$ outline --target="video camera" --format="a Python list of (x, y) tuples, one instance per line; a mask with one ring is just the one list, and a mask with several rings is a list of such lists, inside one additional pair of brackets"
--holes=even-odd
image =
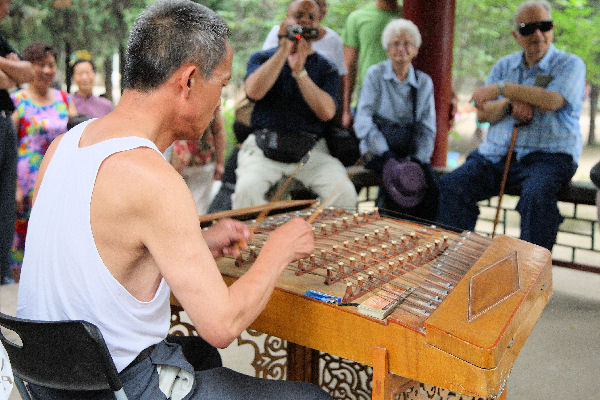
[(306, 28), (296, 24), (287, 26), (287, 33), (286, 37), (291, 40), (297, 41), (302, 37), (307, 40), (317, 38), (319, 34), (318, 28)]

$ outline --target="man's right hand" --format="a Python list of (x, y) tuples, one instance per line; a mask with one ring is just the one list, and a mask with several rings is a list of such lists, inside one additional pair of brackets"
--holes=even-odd
[(270, 234), (268, 239), (263, 248), (263, 250), (270, 248), (273, 252), (278, 253), (287, 258), (287, 264), (310, 255), (314, 250), (314, 236), (311, 225), (301, 218), (294, 218), (276, 229)]
[(526, 103), (518, 101), (512, 101), (512, 116), (520, 121), (524, 123), (529, 123), (533, 116), (533, 107)]
[(285, 17), (280, 24), (279, 33), (278, 31), (279, 45), (281, 46), (285, 44), (287, 42), (291, 42), (288, 38), (287, 40), (287, 35), (288, 27), (296, 23), (294, 19), (290, 17)]

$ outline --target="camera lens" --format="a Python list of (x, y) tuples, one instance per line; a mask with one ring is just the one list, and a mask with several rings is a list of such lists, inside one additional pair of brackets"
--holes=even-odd
[(302, 37), (303, 30), (302, 26), (295, 24), (293, 25), (289, 25), (287, 29), (288, 37), (290, 39), (294, 40), (298, 40)]

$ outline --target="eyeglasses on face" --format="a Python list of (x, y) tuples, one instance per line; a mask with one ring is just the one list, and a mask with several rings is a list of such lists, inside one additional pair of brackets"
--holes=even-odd
[(415, 47), (414, 43), (407, 41), (392, 41), (388, 44), (388, 48), (397, 48), (401, 47), (409, 49), (407, 48), (410, 48)]
[(523, 36), (527, 36), (533, 34), (538, 28), (542, 32), (547, 32), (552, 29), (554, 25), (552, 20), (546, 20), (544, 21), (539, 21), (528, 23), (520, 23), (518, 29), (519, 33)]

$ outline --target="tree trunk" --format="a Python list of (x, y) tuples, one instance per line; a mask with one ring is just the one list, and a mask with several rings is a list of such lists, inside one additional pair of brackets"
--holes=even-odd
[(599, 96), (600, 92), (600, 86), (592, 83), (590, 91), (590, 125), (588, 139), (588, 145), (593, 145), (595, 142), (595, 118), (598, 105)]

